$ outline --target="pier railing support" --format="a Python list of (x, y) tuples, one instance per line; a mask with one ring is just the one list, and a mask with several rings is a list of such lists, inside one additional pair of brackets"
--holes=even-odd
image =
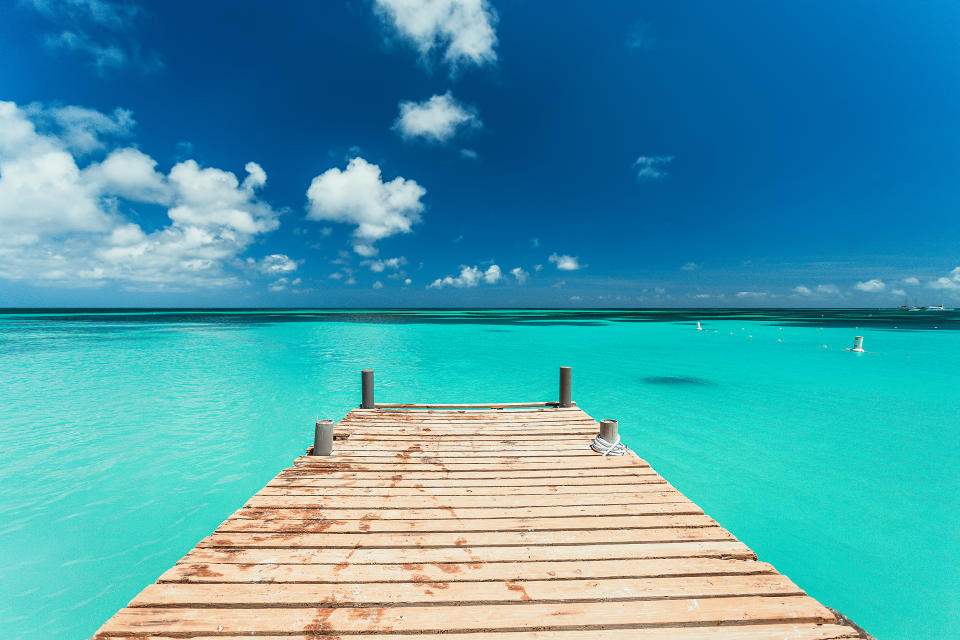
[(334, 423), (332, 420), (323, 420), (317, 419), (315, 429), (315, 438), (312, 456), (328, 456), (332, 454)]
[(572, 371), (571, 367), (560, 367), (559, 388), (559, 407), (572, 407)]
[(600, 429), (599, 434), (602, 439), (609, 443), (618, 442), (618, 421), (610, 419), (599, 420)]
[(361, 408), (368, 409), (375, 409), (373, 370), (366, 369), (361, 371), (362, 395), (362, 399)]

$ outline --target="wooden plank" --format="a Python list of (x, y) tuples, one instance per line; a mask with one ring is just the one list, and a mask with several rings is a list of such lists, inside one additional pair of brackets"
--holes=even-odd
[(388, 479), (392, 480), (421, 479), (505, 479), (551, 478), (562, 477), (627, 479), (649, 473), (650, 466), (638, 465), (634, 467), (595, 469), (500, 469), (487, 467), (486, 469), (465, 471), (434, 469), (411, 471), (402, 469), (396, 470), (363, 471), (353, 467), (291, 467), (280, 473), (277, 478), (322, 477), (334, 479)]
[(679, 492), (652, 489), (646, 492), (638, 491), (605, 495), (599, 494), (467, 496), (398, 496), (386, 501), (381, 497), (349, 496), (334, 496), (326, 499), (322, 496), (264, 495), (257, 494), (249, 499), (246, 506), (253, 508), (264, 507), (330, 509), (372, 509), (391, 510), (437, 508), (481, 508), (489, 510), (504, 508), (525, 507), (607, 505), (626, 505), (681, 501), (683, 496)]
[(436, 605), (455, 604), (543, 601), (547, 602), (604, 600), (609, 601), (625, 601), (743, 596), (795, 596), (804, 594), (795, 584), (780, 574), (611, 579), (532, 580), (469, 582), (354, 583), (318, 584), (216, 584), (206, 583), (184, 584), (168, 583), (150, 585), (129, 603), (128, 607), (240, 607), (263, 606), (307, 607), (321, 603), (325, 605), (374, 606), (391, 607), (405, 605), (431, 603)]
[[(610, 531), (582, 530), (537, 530), (531, 531), (449, 532), (413, 533), (379, 532), (344, 533), (338, 532), (306, 533), (214, 533), (198, 543), (197, 548), (218, 547), (279, 549), (298, 549), (302, 548), (335, 549), (458, 547), (475, 547), (525, 545), (594, 545), (611, 544)], [(635, 543), (665, 543), (683, 541), (715, 541), (736, 540), (731, 534), (720, 526), (707, 526), (697, 527), (642, 528), (620, 530), (615, 538), (618, 544)]]
[(755, 559), (755, 554), (739, 541), (697, 541), (683, 542), (588, 545), (482, 547), (477, 550), (468, 546), (429, 548), (385, 548), (276, 549), (196, 547), (183, 558), (189, 563), (284, 564), (364, 564), (368, 565), (467, 562), (504, 562), (558, 560), (591, 560), (621, 558), (633, 559), (652, 558), (681, 558), (694, 557)]
[(456, 519), (479, 518), (526, 518), (617, 515), (693, 514), (703, 512), (699, 507), (678, 493), (675, 502), (636, 504), (626, 506), (606, 504), (564, 506), (506, 507), (493, 510), (486, 508), (454, 508), (449, 506), (428, 508), (388, 509), (306, 508), (266, 507), (245, 507), (235, 512), (235, 516), (263, 519), (277, 518), (357, 520), (368, 519), (396, 520), (409, 519), (432, 519), (452, 518)]
[[(484, 635), (499, 640), (597, 640), (598, 636), (606, 640), (718, 640), (848, 640), (862, 637), (852, 627), (835, 624), (803, 623), (783, 624), (757, 624), (687, 627), (669, 627), (604, 629), (600, 636), (596, 630), (565, 630), (498, 632)], [(362, 635), (338, 634), (335, 640), (423, 640), (423, 634), (395, 634), (363, 633)], [(259, 640), (319, 640), (323, 637), (312, 631), (307, 634), (258, 635)], [(476, 633), (444, 633), (441, 640), (478, 640)], [(172, 640), (183, 636), (137, 634), (137, 640)], [(97, 640), (129, 640), (129, 635), (97, 634)], [(220, 640), (239, 640), (250, 636), (226, 635), (217, 632), (216, 637)]]
[(418, 563), (382, 564), (375, 567), (357, 564), (286, 564), (272, 563), (250, 564), (180, 562), (160, 576), (159, 582), (228, 583), (232, 582), (279, 583), (399, 582), (510, 581), (525, 580), (627, 578), (649, 578), (691, 576), (745, 575), (776, 573), (770, 564), (754, 560), (701, 557), (674, 558), (665, 559), (567, 560), (488, 562)]
[(560, 402), (518, 402), (516, 403), (495, 403), (449, 404), (397, 403), (375, 403), (375, 409), (389, 410), (392, 409), (438, 409), (442, 410), (459, 409), (467, 410), (476, 409), (508, 409), (542, 407), (558, 407)]
[(577, 477), (551, 476), (527, 478), (441, 478), (401, 479), (333, 478), (323, 475), (318, 476), (308, 475), (279, 476), (267, 483), (266, 487), (297, 487), (302, 486), (355, 488), (359, 489), (378, 488), (400, 489), (407, 488), (417, 489), (451, 487), (468, 488), (491, 487), (510, 487), (563, 486), (569, 488), (578, 487), (601, 486), (605, 487), (630, 486), (637, 484), (664, 481), (660, 475), (651, 471), (646, 473), (640, 472), (633, 476), (599, 477)]
[(830, 611), (810, 598), (802, 596), (752, 596), (745, 597), (636, 601), (626, 607), (622, 602), (554, 603), (525, 602), (505, 604), (340, 608), (319, 607), (295, 608), (125, 608), (101, 628), (101, 633), (136, 633), (145, 628), (158, 633), (198, 632), (203, 633), (328, 633), (382, 631), (399, 632), (423, 632), (521, 630), (529, 628), (533, 620), (539, 628), (606, 628), (618, 626), (720, 624), (734, 620), (741, 622), (835, 623), (837, 619)]
[(327, 532), (351, 533), (360, 531), (373, 532), (430, 532), (453, 531), (460, 533), (472, 532), (525, 531), (551, 531), (585, 529), (593, 531), (648, 528), (719, 526), (711, 517), (702, 514), (574, 517), (548, 518), (488, 518), (472, 519), (452, 518), (429, 520), (380, 520), (372, 512), (369, 518), (360, 521), (337, 519), (314, 520), (306, 519), (296, 519), (230, 518), (217, 528), (217, 533), (232, 532)]
[(269, 485), (255, 495), (322, 496), (366, 497), (371, 496), (427, 496), (500, 495), (533, 495), (596, 494), (633, 493), (640, 489), (647, 490), (651, 489), (666, 490), (674, 488), (661, 479), (649, 478), (629, 484), (589, 485), (568, 486), (559, 484), (536, 486), (492, 486), (470, 487), (412, 487), (408, 488), (396, 487), (340, 487), (300, 485)]

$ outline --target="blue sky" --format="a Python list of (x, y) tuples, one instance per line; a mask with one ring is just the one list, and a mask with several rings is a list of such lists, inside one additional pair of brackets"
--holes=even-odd
[(18, 0), (3, 7), (0, 36), (0, 306), (894, 306), (904, 299), (960, 306), (960, 130), (957, 119), (960, 100), (960, 6), (953, 2), (670, 3), (655, 2), (488, 2), (477, 0), (356, 0), (309, 3), (116, 2), (105, 0)]

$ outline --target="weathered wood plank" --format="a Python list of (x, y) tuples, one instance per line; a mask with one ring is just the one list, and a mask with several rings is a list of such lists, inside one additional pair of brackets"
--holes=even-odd
[(472, 519), (452, 518), (429, 520), (379, 520), (376, 513), (369, 513), (369, 517), (360, 520), (328, 519), (319, 520), (299, 519), (229, 518), (217, 528), (217, 533), (238, 532), (313, 533), (395, 532), (401, 533), (454, 531), (458, 533), (475, 532), (521, 531), (602, 530), (637, 529), (652, 529), (674, 527), (699, 527), (718, 526), (715, 520), (704, 514), (664, 515), (518, 518), (490, 518)]
[(100, 633), (135, 633), (145, 628), (158, 633), (200, 632), (205, 633), (325, 633), (378, 631), (415, 632), (522, 630), (530, 627), (533, 620), (539, 628), (600, 628), (621, 626), (717, 624), (733, 622), (768, 622), (833, 623), (837, 620), (829, 610), (806, 596), (752, 596), (745, 597), (636, 601), (626, 607), (622, 602), (554, 603), (527, 602), (503, 604), (341, 608), (318, 607), (296, 608), (125, 608), (105, 624)]
[(695, 514), (703, 512), (697, 505), (678, 494), (676, 500), (671, 502), (623, 505), (611, 504), (537, 507), (503, 507), (493, 511), (488, 508), (462, 508), (445, 507), (398, 509), (353, 509), (337, 508), (325, 509), (319, 508), (245, 507), (235, 512), (234, 516), (268, 520), (275, 518), (358, 520), (380, 519), (384, 520), (421, 519), (430, 520), (448, 518), (458, 519), (499, 517), (504, 518), (527, 518), (618, 515)]
[(180, 562), (160, 576), (159, 582), (228, 583), (232, 582), (261, 583), (275, 582), (288, 583), (422, 582), (548, 580), (616, 578), (648, 578), (693, 576), (748, 575), (775, 573), (775, 569), (767, 563), (754, 560), (701, 557), (675, 557), (667, 559), (561, 560), (499, 562), (408, 563), (371, 565), (353, 564), (284, 564), (274, 563), (248, 564)]
[[(601, 634), (596, 630), (567, 630), (500, 632), (486, 633), (483, 637), (497, 640), (596, 640), (600, 637), (604, 640), (833, 640), (848, 640), (862, 637), (850, 627), (836, 624), (802, 623), (783, 624), (756, 624), (686, 627), (669, 627), (604, 629)], [(338, 634), (335, 640), (424, 640), (424, 635), (364, 633), (362, 635)], [(258, 635), (259, 640), (319, 640), (324, 637), (312, 632), (308, 634)], [(437, 640), (478, 640), (476, 633), (445, 633)], [(137, 634), (137, 640), (172, 640), (183, 636)], [(129, 640), (129, 635), (97, 635), (98, 640), (118, 640), (122, 638)], [(220, 640), (239, 640), (250, 636), (226, 635), (217, 632), (216, 637)]]
[(378, 606), (389, 607), (414, 604), (456, 604), (541, 601), (546, 602), (603, 600), (608, 601), (621, 600), (625, 601), (742, 596), (795, 596), (804, 594), (795, 584), (779, 573), (741, 576), (709, 576), (642, 579), (538, 580), (467, 582), (447, 582), (300, 584), (155, 584), (149, 586), (130, 602), (129, 607), (238, 607), (263, 606), (308, 607), (321, 603), (326, 606), (347, 605)]
[(682, 501), (682, 495), (674, 490), (659, 490), (657, 485), (651, 485), (651, 491), (642, 491), (635, 488), (635, 492), (608, 494), (525, 495), (473, 496), (466, 495), (454, 496), (398, 496), (386, 501), (380, 496), (334, 496), (327, 498), (320, 496), (273, 495), (255, 495), (249, 499), (246, 506), (253, 508), (263, 507), (345, 509), (379, 509), (386, 510), (436, 508), (483, 508), (489, 510), (512, 507), (610, 505), (624, 505)]
[[(343, 548), (350, 549), (377, 548), (476, 547), (522, 545), (562, 545), (608, 544), (612, 538), (608, 531), (580, 530), (556, 530), (509, 531), (412, 533), (376, 532), (345, 533), (335, 532), (309, 533), (214, 533), (202, 540), (196, 547), (269, 548), (311, 548), (324, 549)], [(624, 529), (618, 532), (616, 539), (618, 543), (645, 543), (691, 541), (713, 541), (736, 540), (731, 534), (721, 527), (708, 525), (700, 527), (683, 527)]]
[(358, 548), (298, 549), (290, 548), (276, 549), (196, 547), (184, 557), (184, 561), (192, 563), (281, 564), (397, 564), (478, 562), (502, 562), (564, 560), (591, 560), (621, 558), (629, 559), (698, 557), (755, 559), (755, 554), (741, 542), (734, 541), (712, 541), (587, 545), (480, 547), (459, 546), (431, 548)]
[(674, 488), (664, 481), (652, 478), (628, 484), (566, 486), (558, 484), (539, 486), (492, 486), (470, 487), (413, 487), (409, 488), (371, 487), (320, 487), (305, 485), (269, 485), (255, 495), (322, 496), (390, 496), (399, 497), (422, 496), (507, 495), (555, 495), (574, 494), (578, 495), (595, 494), (634, 493), (639, 490), (666, 490)]

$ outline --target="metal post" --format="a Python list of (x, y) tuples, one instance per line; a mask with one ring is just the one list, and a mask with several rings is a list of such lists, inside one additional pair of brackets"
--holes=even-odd
[(618, 420), (605, 419), (599, 421), (600, 427), (600, 432), (599, 434), (602, 439), (608, 443), (612, 443), (617, 442), (618, 428)]
[(332, 454), (334, 422), (331, 420), (323, 420), (317, 419), (315, 429), (315, 441), (312, 456), (328, 456)]
[(373, 370), (366, 369), (361, 371), (362, 385), (362, 401), (361, 408), (370, 409), (375, 409), (374, 392)]
[(559, 407), (572, 407), (572, 372), (571, 367), (560, 367), (559, 398)]

